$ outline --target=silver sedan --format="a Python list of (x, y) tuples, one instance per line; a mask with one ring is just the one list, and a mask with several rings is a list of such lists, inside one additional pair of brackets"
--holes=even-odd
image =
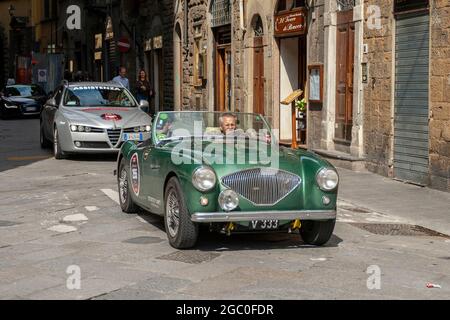
[(149, 106), (147, 101), (143, 101), (139, 104), (127, 89), (118, 84), (112, 83), (67, 83), (57, 89), (54, 94), (45, 104), (40, 117), (40, 139), (42, 148), (53, 147), (55, 159), (64, 159), (68, 154), (83, 153), (117, 153), (123, 143), (130, 140), (139, 141), (144, 141), (150, 138), (151, 126), (151, 118), (145, 111)]

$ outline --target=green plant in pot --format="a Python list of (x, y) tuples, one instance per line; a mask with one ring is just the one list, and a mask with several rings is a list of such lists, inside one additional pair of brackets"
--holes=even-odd
[(307, 103), (304, 97), (303, 99), (299, 100), (296, 101), (296, 106), (299, 111), (303, 113), (307, 111), (306, 110)]

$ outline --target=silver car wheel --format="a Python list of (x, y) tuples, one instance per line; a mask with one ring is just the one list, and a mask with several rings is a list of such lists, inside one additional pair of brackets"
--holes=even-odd
[(58, 153), (58, 133), (57, 129), (54, 129), (54, 152), (55, 158)]
[(124, 167), (123, 167), (121, 172), (120, 173), (119, 179), (120, 199), (122, 204), (126, 203), (128, 195), (128, 184), (126, 168)]
[(180, 206), (178, 198), (176, 193), (173, 189), (169, 191), (169, 193), (167, 197), (166, 210), (166, 220), (168, 228), (168, 231), (171, 237), (175, 237), (177, 236), (180, 223)]

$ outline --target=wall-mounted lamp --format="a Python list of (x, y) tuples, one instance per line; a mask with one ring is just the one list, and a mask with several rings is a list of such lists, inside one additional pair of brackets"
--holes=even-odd
[(12, 18), (14, 16), (15, 8), (12, 4), (8, 7), (8, 9), (9, 13)]

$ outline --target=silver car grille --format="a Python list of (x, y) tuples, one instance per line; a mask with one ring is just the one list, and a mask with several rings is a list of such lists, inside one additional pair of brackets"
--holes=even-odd
[(121, 135), (121, 129), (107, 129), (107, 131), (110, 142), (113, 147), (117, 145), (120, 139)]
[(124, 128), (124, 133), (138, 133), (141, 131), (137, 130), (139, 131), (135, 131), (135, 128), (126, 128), (125, 130)]
[(301, 182), (301, 178), (298, 176), (288, 172), (271, 168), (258, 168), (254, 169), (246, 170), (231, 174), (222, 178), (222, 183), (227, 187), (231, 189), (254, 204), (260, 206), (272, 206), (276, 204), (286, 197), (299, 186)]
[(91, 127), (91, 131), (89, 132), (94, 133), (103, 133), (104, 131), (104, 129), (100, 128)]

